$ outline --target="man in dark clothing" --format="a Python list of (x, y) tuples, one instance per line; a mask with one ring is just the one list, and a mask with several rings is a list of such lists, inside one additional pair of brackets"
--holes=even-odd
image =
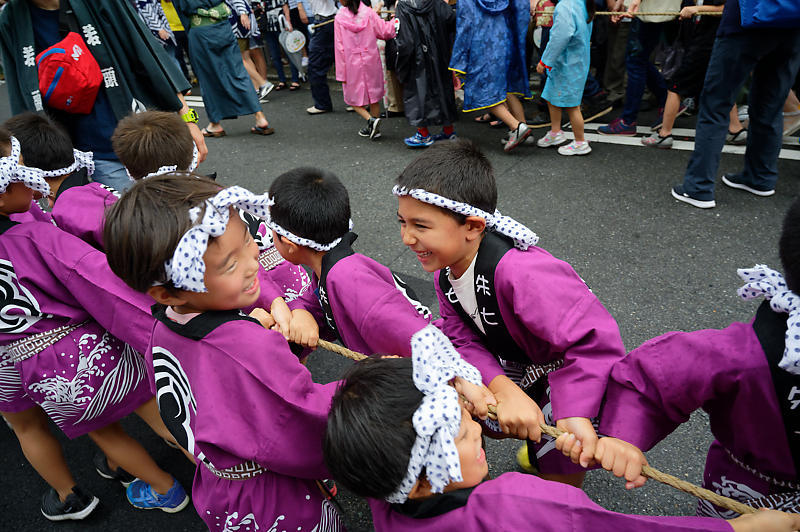
[[(186, 121), (203, 160), (207, 152), (202, 135), (194, 122), (196, 115), (186, 106), (183, 95), (190, 87), (178, 68), (155, 40), (129, 2), (120, 0), (10, 0), (0, 16), (0, 50), (6, 70), (7, 83), (12, 113), (46, 110), (68, 130), (74, 146), (83, 151), (93, 151), (95, 159), (95, 180), (122, 190), (131, 184), (111, 147), (110, 138), (118, 121), (130, 113), (151, 108), (178, 112)], [(62, 40), (70, 31), (78, 33), (99, 65), (103, 76), (103, 81), (90, 114), (74, 114), (48, 108), (46, 95), (41, 94), (35, 58), (40, 52)]]

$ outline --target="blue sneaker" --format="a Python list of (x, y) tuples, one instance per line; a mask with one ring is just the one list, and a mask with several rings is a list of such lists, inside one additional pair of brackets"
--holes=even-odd
[(153, 490), (149, 484), (138, 478), (127, 487), (127, 497), (132, 506), (141, 509), (160, 509), (168, 513), (175, 513), (180, 511), (188, 505), (189, 501), (189, 497), (176, 479), (169, 491), (164, 495), (159, 494)]
[(454, 141), (458, 138), (455, 132), (448, 134), (443, 132), (430, 136), (433, 142), (437, 142), (446, 140), (450, 140)]
[(404, 139), (405, 144), (410, 148), (425, 148), (433, 145), (434, 141), (430, 135), (426, 136), (422, 136), (418, 131), (412, 136)]
[(611, 135), (632, 136), (637, 134), (636, 123), (628, 124), (621, 118), (617, 118), (607, 125), (598, 127), (598, 133), (605, 135)]
[(715, 200), (703, 200), (697, 199), (691, 196), (684, 190), (683, 185), (675, 185), (671, 190), (671, 195), (677, 200), (702, 209), (706, 209), (715, 207)]

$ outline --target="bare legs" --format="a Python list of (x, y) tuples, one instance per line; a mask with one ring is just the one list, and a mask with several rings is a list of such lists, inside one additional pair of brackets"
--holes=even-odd
[[(580, 106), (563, 108), (566, 112), (570, 122), (576, 143), (585, 141), (584, 130), (584, 121), (580, 110)], [(562, 108), (554, 106), (548, 102), (548, 107), (551, 119), (551, 131), (554, 133), (561, 131), (561, 124)]]
[(61, 446), (50, 430), (48, 423), (48, 417), (40, 407), (37, 406), (24, 411), (15, 413), (1, 413), (11, 425), (27, 460), (40, 476), (46, 482), (58, 493), (59, 499), (63, 502), (71, 492), (76, 483), (66, 463)]
[(243, 63), (245, 68), (247, 72), (250, 77), (256, 91), (266, 82), (265, 78), (258, 72), (257, 68), (247, 50), (241, 53)]
[(524, 110), (521, 102), (517, 96), (508, 93), (507, 100), (488, 109), (495, 117), (507, 125), (511, 130), (515, 130), (521, 122), (525, 122)]
[[(662, 125), (658, 133), (659, 137), (666, 137), (672, 134), (675, 121), (680, 107), (681, 99), (676, 92), (668, 91), (664, 109), (663, 120)], [(729, 132), (736, 134), (744, 128), (738, 117), (738, 109), (735, 103), (730, 112), (729, 119)]]
[(367, 121), (371, 118), (378, 118), (380, 114), (380, 106), (379, 102), (369, 104), (369, 112), (365, 107), (357, 106), (353, 106), (354, 111), (361, 117)]

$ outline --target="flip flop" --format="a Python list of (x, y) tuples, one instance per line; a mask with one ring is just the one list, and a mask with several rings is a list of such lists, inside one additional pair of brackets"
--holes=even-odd
[(300, 84), (296, 82), (291, 82), (293, 83), (289, 86), (289, 90), (292, 91), (300, 90), (301, 86)]
[(286, 86), (285, 82), (279, 82), (279, 83), (275, 85), (274, 89), (275, 91), (279, 91), (285, 89), (286, 87)]
[(474, 118), (474, 121), (478, 123), (484, 123), (491, 122), (492, 120), (491, 115), (487, 113)]
[(273, 134), (275, 132), (274, 128), (273, 128), (268, 125), (265, 127), (255, 126), (250, 129), (250, 134), (262, 135), (264, 136)]
[(206, 128), (203, 128), (201, 131), (204, 137), (209, 137), (214, 138), (223, 137), (227, 135), (226, 131), (225, 130), (215, 131), (210, 131)]
[(489, 126), (492, 128), (501, 128), (506, 127), (504, 123), (500, 120), (494, 120), (490, 121)]

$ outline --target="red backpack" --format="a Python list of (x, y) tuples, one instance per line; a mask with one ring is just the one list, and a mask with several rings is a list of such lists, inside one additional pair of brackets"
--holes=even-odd
[(80, 35), (71, 31), (63, 40), (41, 52), (36, 58), (39, 81), (39, 86), (43, 101), (49, 107), (76, 114), (89, 114), (94, 105), (98, 91), (103, 80), (103, 75), (98, 64)]

